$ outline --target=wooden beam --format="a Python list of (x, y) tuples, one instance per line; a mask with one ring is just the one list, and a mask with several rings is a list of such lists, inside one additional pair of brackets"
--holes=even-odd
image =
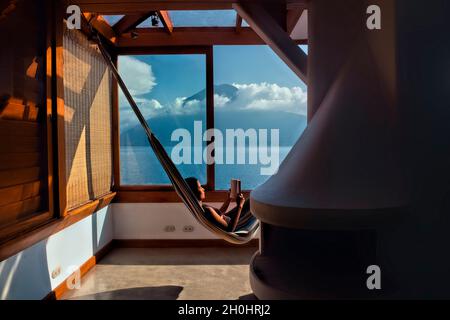
[(264, 7), (256, 3), (236, 3), (233, 6), (240, 16), (248, 22), (250, 26), (264, 41), (291, 69), (299, 77), (306, 83), (307, 79), (307, 56), (281, 27), (276, 22)]
[[(168, 10), (213, 10), (232, 9), (232, 5), (237, 2), (239, 2), (239, 0), (73, 0), (69, 3), (79, 5), (84, 12), (94, 12), (100, 14), (109, 14), (107, 15), (121, 14), (144, 13), (149, 11)], [(308, 0), (286, 0), (285, 5), (290, 9), (302, 6), (304, 7)], [(257, 0), (261, 3), (273, 3), (279, 0)], [(240, 0), (242, 2), (255, 2), (255, 0)]]
[[(129, 33), (125, 34), (118, 38), (116, 44), (118, 48), (160, 47), (181, 46), (200, 46), (223, 45), (262, 45), (266, 44), (258, 35), (255, 31), (247, 27), (243, 27), (238, 35), (236, 31), (235, 27), (175, 27), (171, 35), (161, 28), (145, 28), (137, 29), (138, 37), (134, 40)], [(307, 40), (295, 42), (298, 44), (304, 44)]]
[(84, 15), (87, 21), (90, 22), (93, 27), (105, 38), (113, 43), (116, 41), (116, 37), (117, 37), (116, 33), (106, 20), (101, 16), (97, 16), (93, 14), (89, 13), (84, 13)]
[(173, 24), (168, 11), (164, 10), (159, 10), (161, 11), (157, 11), (159, 17), (161, 21), (164, 26), (165, 30), (170, 34), (172, 34), (173, 30)]
[(154, 11), (153, 11), (141, 14), (126, 15), (119, 20), (113, 27), (113, 29), (115, 32), (117, 36), (119, 36), (135, 28), (140, 24), (143, 22), (153, 14), (154, 14)]
[(124, 0), (75, 0), (70, 3), (79, 5), (82, 11), (87, 12), (94, 12), (100, 14), (106, 14), (110, 15), (115, 14), (121, 14), (142, 13), (151, 11), (168, 10), (211, 10), (232, 9), (232, 5), (233, 1), (229, 0), (150, 0), (134, 0), (130, 1)]
[(289, 35), (291, 34), (297, 24), (305, 9), (303, 8), (298, 8), (290, 10), (287, 13), (287, 26), (286, 28)]
[[(113, 172), (114, 182), (113, 186), (114, 190), (120, 187), (120, 134), (119, 121), (120, 117), (119, 110), (119, 88), (116, 79), (112, 76), (112, 136), (113, 158)], [(111, 58), (116, 68), (118, 69), (118, 56), (116, 52), (111, 54)]]
[(243, 21), (242, 17), (238, 14), (236, 14), (236, 32), (239, 33), (240, 33), (240, 32), (242, 28), (242, 21)]
[(286, 6), (287, 10), (302, 9), (307, 9), (309, 0), (287, 0), (286, 2)]
[[(53, 200), (52, 202), (56, 204), (53, 209), (55, 217), (64, 217), (67, 213), (67, 183), (66, 170), (65, 113), (64, 82), (64, 62), (63, 43), (64, 31), (62, 19), (57, 19), (55, 30), (55, 43), (54, 54), (52, 63), (54, 67), (53, 73), (50, 73), (53, 81), (52, 85), (54, 92), (52, 97), (53, 101), (53, 106), (48, 106), (51, 108), (48, 112), (49, 121), (53, 121), (53, 124), (48, 123), (48, 131), (49, 145), (52, 149), (52, 156), (49, 152), (48, 163), (49, 161), (49, 181), (53, 187), (54, 191), (52, 194)], [(62, 2), (56, 2), (57, 10), (55, 11), (60, 13), (65, 11)]]
[(144, 28), (138, 30), (138, 39), (133, 39), (130, 34), (125, 34), (120, 37), (117, 42), (117, 47), (140, 47), (163, 46), (198, 46), (221, 45), (262, 44), (264, 43), (256, 33), (249, 28), (244, 28), (240, 34), (236, 34), (234, 27), (175, 27), (170, 35), (164, 30), (156, 28)]

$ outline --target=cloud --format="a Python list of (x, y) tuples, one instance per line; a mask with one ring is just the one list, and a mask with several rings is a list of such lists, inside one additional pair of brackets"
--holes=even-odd
[[(274, 84), (264, 82), (260, 83), (242, 84), (234, 83), (233, 85), (237, 90), (236, 95), (232, 97), (216, 94), (214, 96), (215, 108), (225, 111), (254, 110), (264, 110), (271, 111), (288, 112), (302, 115), (306, 115), (307, 109), (307, 93), (300, 87), (284, 87)], [(156, 83), (156, 79), (152, 71), (152, 67), (148, 64), (129, 56), (121, 56), (119, 61), (120, 65), (120, 70), (126, 84), (136, 103), (146, 119), (164, 115), (175, 115), (194, 114), (205, 111), (205, 100), (190, 100), (186, 102), (184, 97), (179, 97), (169, 104), (163, 105), (158, 100), (142, 97), (151, 92)], [(120, 116), (120, 120), (122, 128), (136, 125), (138, 122), (135, 115), (121, 91), (119, 89)]]
[(226, 106), (231, 100), (231, 99), (225, 96), (220, 95), (216, 94), (214, 94), (214, 105), (216, 108), (220, 108)]
[(132, 95), (140, 95), (145, 94), (150, 92), (156, 84), (156, 80), (154, 75), (152, 69), (151, 65), (129, 56), (119, 56), (120, 73), (128, 89)]
[[(162, 105), (158, 100), (139, 97), (133, 97), (145, 119), (150, 119), (155, 117), (167, 115), (174, 116), (179, 115), (196, 114), (205, 110), (205, 101), (192, 100), (185, 102), (185, 97), (178, 97), (170, 105)], [(131, 126), (138, 124), (137, 118), (124, 96), (120, 100), (120, 126), (125, 129)]]
[[(142, 95), (150, 93), (156, 84), (156, 79), (153, 73), (151, 65), (129, 56), (119, 56), (120, 73), (129, 91), (133, 97), (136, 103), (139, 107), (145, 118), (151, 117), (155, 115), (155, 111), (162, 108), (162, 105), (156, 100), (143, 98)], [(120, 119), (121, 125), (124, 128), (137, 124), (137, 119), (128, 102), (121, 90), (119, 90)]]
[[(153, 99), (149, 99), (134, 97), (134, 99), (145, 119), (151, 118), (158, 115), (161, 112), (157, 111), (163, 108), (163, 107), (158, 100)], [(138, 124), (138, 120), (134, 112), (126, 100), (124, 96), (120, 100), (119, 115), (120, 113), (120, 126), (124, 129), (134, 125)]]
[(300, 87), (282, 87), (276, 84), (264, 83), (242, 84), (233, 84), (238, 90), (235, 99), (223, 104), (223, 96), (214, 101), (220, 101), (217, 107), (222, 107), (228, 110), (265, 110), (285, 112), (289, 112), (297, 114), (306, 115), (307, 107), (307, 93)]

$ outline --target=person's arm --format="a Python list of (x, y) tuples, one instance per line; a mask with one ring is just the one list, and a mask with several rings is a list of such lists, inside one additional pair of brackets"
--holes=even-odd
[(222, 213), (225, 213), (227, 210), (230, 204), (231, 200), (230, 195), (230, 190), (227, 195), (227, 198), (224, 202), (220, 209), (221, 214)]
[(232, 227), (228, 229), (231, 232), (233, 232), (236, 228), (239, 221), (240, 217), (245, 201), (245, 199), (242, 193), (240, 193), (237, 198), (236, 201), (238, 210), (232, 221), (229, 222), (232, 224)]
[(229, 227), (227, 222), (221, 215), (217, 213), (215, 209), (211, 207), (209, 207), (207, 208), (212, 216), (213, 216), (214, 220), (225, 228)]

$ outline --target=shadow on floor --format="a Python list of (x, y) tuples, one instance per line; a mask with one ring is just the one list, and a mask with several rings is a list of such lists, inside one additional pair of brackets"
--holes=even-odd
[(258, 298), (253, 294), (248, 294), (246, 295), (241, 296), (237, 299), (240, 300), (258, 300)]
[(161, 286), (157, 287), (147, 287), (133, 288), (117, 290), (102, 292), (89, 295), (79, 296), (71, 298), (69, 299), (74, 300), (176, 300), (183, 289), (183, 287), (179, 286)]

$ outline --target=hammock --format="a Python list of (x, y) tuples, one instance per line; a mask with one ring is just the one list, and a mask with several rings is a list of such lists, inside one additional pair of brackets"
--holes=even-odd
[(176, 192), (188, 209), (194, 218), (202, 225), (216, 235), (229, 242), (236, 244), (243, 244), (251, 240), (259, 227), (259, 221), (252, 215), (250, 219), (241, 226), (238, 220), (239, 228), (232, 232), (228, 232), (217, 226), (206, 218), (204, 210), (174, 164), (162, 145), (153, 133), (139, 109), (118, 72), (108, 53), (104, 47), (98, 33), (91, 27), (94, 40), (98, 46), (102, 55), (118, 84), (123, 92), (136, 115), (140, 123), (144, 129), (151, 147), (156, 155), (163, 168), (170, 180)]

